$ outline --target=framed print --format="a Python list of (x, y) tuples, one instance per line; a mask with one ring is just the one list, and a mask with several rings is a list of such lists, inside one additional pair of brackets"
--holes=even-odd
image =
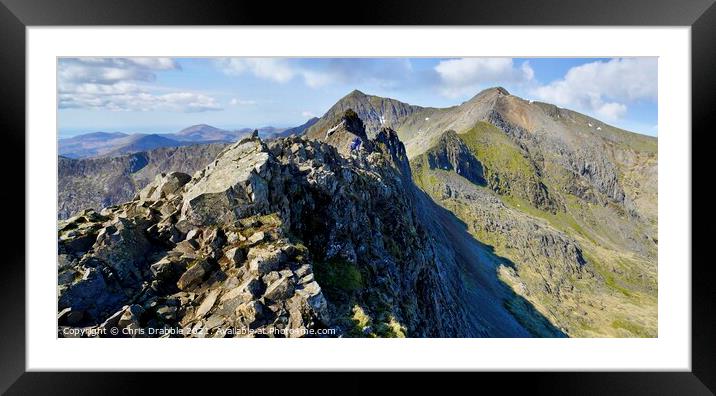
[[(202, 371), (242, 372), (349, 371), (467, 371), (496, 385), (517, 374), (516, 388), (553, 393), (670, 393), (709, 394), (714, 390), (713, 329), (708, 302), (714, 297), (706, 259), (692, 254), (692, 206), (692, 177), (710, 167), (692, 165), (692, 140), (712, 123), (715, 7), (709, 2), (627, 2), (616, 5), (553, 1), (537, 6), (521, 2), (361, 6), (339, 26), (292, 4), (279, 17), (260, 4), (160, 2), (131, 6), (105, 2), (3, 2), (3, 80), (7, 137), (7, 214), (16, 214), (3, 232), (10, 254), (2, 281), (7, 336), (3, 341), (3, 387), (11, 393), (96, 393), (103, 382), (136, 381), (149, 375), (105, 372)], [(252, 373), (252, 390), (264, 390), (276, 373)], [(342, 373), (339, 379), (369, 390), (370, 378)], [(123, 393), (126, 387), (101, 391)]]

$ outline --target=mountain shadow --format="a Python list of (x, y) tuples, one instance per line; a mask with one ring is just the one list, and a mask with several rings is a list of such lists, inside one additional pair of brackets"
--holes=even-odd
[[(453, 253), (459, 274), (460, 288), (464, 294), (462, 300), (470, 323), (474, 325), (476, 335), (487, 337), (551, 337), (555, 338), (568, 337), (565, 333), (553, 324), (535, 308), (533, 304), (518, 294), (498, 277), (499, 265), (515, 268), (513, 261), (496, 254), (494, 248), (478, 240), (468, 232), (468, 226), (450, 211), (439, 205), (427, 194), (416, 186), (416, 201), (436, 238), (442, 237)], [(448, 251), (444, 254), (452, 254)]]

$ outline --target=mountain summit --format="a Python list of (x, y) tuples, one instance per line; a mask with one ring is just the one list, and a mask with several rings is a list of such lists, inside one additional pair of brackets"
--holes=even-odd
[(176, 139), (184, 141), (211, 142), (216, 142), (221, 141), (228, 142), (235, 141), (238, 137), (236, 133), (224, 130), (205, 124), (198, 124), (183, 129), (173, 135)]
[[(657, 185), (657, 139), (624, 131), (585, 115), (544, 103), (524, 100), (500, 88), (487, 89), (461, 105), (443, 109), (420, 107), (355, 91), (343, 98), (301, 136), (261, 140), (257, 134), (221, 148), (192, 175), (165, 168), (131, 199), (98, 211), (85, 210), (58, 224), (60, 327), (183, 330), (171, 336), (225, 336), (224, 329), (247, 330), (229, 336), (256, 336), (250, 329), (277, 336), (438, 337), (657, 337)], [(128, 163), (135, 170), (150, 166), (139, 158)]]
[(363, 122), (365, 126), (366, 132), (369, 136), (374, 136), (382, 127), (390, 127), (396, 129), (402, 120), (423, 108), (407, 104), (394, 99), (386, 98), (365, 94), (358, 90), (354, 90), (334, 104), (319, 121), (309, 128), (306, 134), (309, 138), (318, 138), (328, 129), (333, 126), (331, 122), (342, 115), (347, 110), (353, 110)]
[[(403, 106), (408, 114), (392, 120), (391, 125), (405, 145), (415, 182), (436, 202), (458, 216), (477, 239), (495, 246), (497, 252), (515, 263), (514, 269), (501, 269), (501, 278), (539, 307), (571, 335), (607, 335), (642, 336), (655, 334), (657, 238), (657, 139), (619, 129), (591, 117), (546, 103), (523, 100), (498, 86), (480, 92), (461, 105), (443, 109)], [(355, 91), (339, 101), (334, 108), (353, 102), (361, 104), (356, 112), (359, 116), (380, 120), (385, 114), (380, 100)], [(314, 128), (312, 137), (321, 139), (321, 133), (333, 125), (330, 111)], [(581, 286), (573, 278), (575, 268), (583, 268), (592, 280)], [(545, 233), (540, 252), (534, 251), (535, 229)], [(574, 249), (580, 253), (569, 258), (556, 253)], [(582, 303), (566, 304), (565, 300), (588, 301), (588, 308)], [(615, 304), (626, 308), (627, 314), (612, 309)], [(563, 257), (563, 266), (555, 266), (556, 257)], [(567, 306), (583, 313), (577, 317)]]

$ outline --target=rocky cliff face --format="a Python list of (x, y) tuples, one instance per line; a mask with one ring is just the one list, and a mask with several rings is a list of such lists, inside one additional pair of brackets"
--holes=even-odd
[[(258, 335), (320, 336), (322, 329), (331, 329), (333, 336), (527, 336), (531, 334), (499, 303), (508, 290), (495, 284), (481, 291), (481, 300), (464, 287), (455, 249), (448, 251), (447, 237), (433, 231), (437, 221), (424, 218), (426, 201), (414, 187), (405, 149), (393, 130), (383, 129), (357, 153), (342, 156), (332, 144), (298, 138), (282, 138), (266, 143), (256, 138), (246, 139), (223, 150), (212, 163), (192, 177), (181, 173), (160, 174), (131, 201), (96, 212), (88, 210), (59, 224), (59, 301), (61, 333), (63, 328), (108, 329), (152, 329), (154, 335), (206, 336), (211, 337)], [(360, 124), (349, 124), (341, 133), (353, 134)]]
[(454, 131), (446, 131), (440, 138), (437, 144), (427, 152), (427, 161), (431, 169), (436, 169), (453, 170), (473, 183), (482, 185), (486, 184), (483, 167), (479, 160), (476, 159), (469, 149)]
[[(497, 268), (500, 278), (570, 336), (653, 336), (656, 331), (656, 284), (655, 267), (650, 255), (652, 241), (642, 238), (638, 240), (642, 219), (628, 216), (622, 203), (586, 183), (581, 184), (590, 197), (598, 197), (600, 204), (593, 203), (583, 195), (572, 194), (570, 188), (555, 183), (554, 168), (548, 173), (540, 172), (540, 165), (534, 163), (531, 157), (540, 146), (525, 146), (533, 150), (529, 153), (509, 136), (514, 130), (506, 131), (488, 123), (478, 123), (474, 128), (459, 135), (447, 131), (432, 148), (411, 160), (415, 182), (432, 198), (467, 224), (469, 232), (479, 240), (494, 247), (497, 253), (510, 260)], [(482, 164), (488, 185), (477, 183), (454, 166), (436, 166), (436, 153), (460, 153), (458, 162), (464, 162), (471, 157)], [(516, 312), (522, 311), (522, 303), (509, 303), (509, 308)]]

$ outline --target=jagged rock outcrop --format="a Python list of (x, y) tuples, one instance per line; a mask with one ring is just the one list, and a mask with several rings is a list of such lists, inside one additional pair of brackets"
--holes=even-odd
[[(372, 142), (369, 140), (364, 123), (357, 113), (351, 109), (347, 110), (336, 116), (325, 130), (317, 130), (313, 133), (318, 135), (317, 139), (325, 142), (335, 147), (339, 153), (345, 156), (349, 156), (353, 151), (357, 152), (361, 150), (369, 153), (372, 149)], [(360, 145), (356, 146), (356, 141), (360, 141)]]
[(536, 207), (552, 213), (560, 209), (560, 204), (550, 193), (540, 178), (539, 170), (520, 147), (499, 139), (506, 139), (501, 131), (485, 123), (478, 123), (474, 128), (460, 135), (452, 131), (445, 131), (432, 148), (413, 160), (413, 164), (419, 169), (423, 169), (423, 161), (429, 169), (440, 169), (455, 172), (475, 184), (488, 187), (500, 195), (507, 195), (522, 198)]
[(366, 132), (372, 138), (383, 128), (396, 129), (405, 118), (425, 108), (407, 104), (394, 99), (380, 97), (366, 94), (358, 90), (354, 90), (340, 100), (327, 111), (325, 115), (315, 122), (306, 132), (307, 137), (313, 139), (320, 139), (322, 134), (328, 129), (336, 125), (335, 120), (340, 117), (348, 110), (354, 111), (364, 123)]
[(483, 171), (483, 167), (479, 160), (473, 155), (465, 144), (454, 131), (446, 131), (440, 138), (437, 144), (427, 152), (428, 165), (433, 169), (455, 170), (455, 172), (476, 184), (482, 185), (486, 184)]
[[(331, 144), (297, 138), (277, 139), (266, 144), (257, 138), (247, 138), (223, 150), (214, 162), (191, 178), (178, 172), (158, 176), (131, 201), (96, 212), (89, 210), (59, 224), (61, 326), (101, 329), (121, 328), (120, 336), (132, 328), (144, 329), (143, 336), (320, 336), (319, 329), (332, 329), (332, 335), (373, 336), (476, 336), (459, 299), (462, 291), (454, 271), (438, 254), (439, 248), (420, 219), (405, 149), (394, 131), (385, 128), (364, 146), (360, 156), (344, 156)], [(515, 322), (493, 334), (528, 334)], [(357, 122), (340, 133), (356, 130)]]

